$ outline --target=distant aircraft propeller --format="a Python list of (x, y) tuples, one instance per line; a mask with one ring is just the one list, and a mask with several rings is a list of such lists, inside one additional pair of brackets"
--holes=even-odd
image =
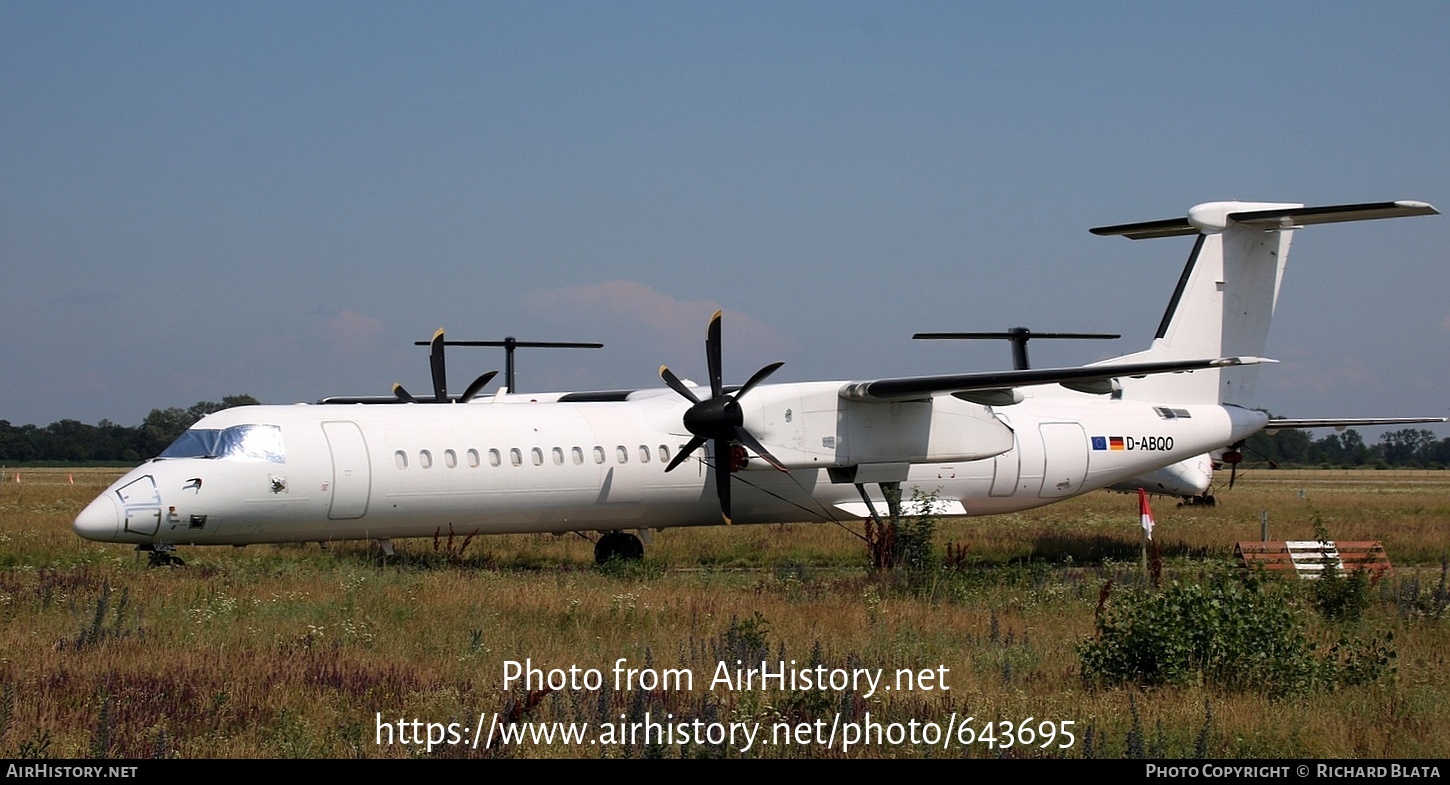
[(1236, 479), (1238, 466), (1243, 460), (1243, 455), (1241, 449), (1245, 443), (1241, 441), (1236, 443), (1222, 453), (1221, 457), (1221, 461), (1229, 465), (1231, 469), (1230, 477), (1228, 487), (1231, 490), (1234, 486)]
[(706, 351), (712, 397), (703, 401), (666, 366), (660, 366), (660, 376), (665, 383), (693, 404), (683, 415), (683, 425), (694, 436), (666, 467), (665, 472), (673, 470), (709, 441), (712, 445), (717, 491), (724, 523), (732, 523), (730, 496), (730, 475), (732, 471), (731, 441), (739, 442), (752, 450), (769, 464), (781, 471), (789, 471), (743, 425), (743, 412), (738, 401), (784, 364), (777, 362), (761, 368), (739, 389), (731, 394), (725, 394), (722, 376), (721, 347), (721, 311), (716, 311), (711, 319), (707, 330)]
[[(579, 348), (596, 349), (604, 347), (602, 343), (592, 342), (524, 341), (519, 340), (512, 336), (507, 336), (502, 341), (488, 340), (447, 341), (439, 345), (466, 346), (502, 347), (505, 351), (505, 386), (509, 393), (519, 393), (515, 370), (515, 352), (517, 348)], [(442, 349), (436, 348), (437, 357), (442, 357)], [(423, 345), (432, 343), (419, 341), (415, 345)], [(438, 340), (436, 335), (434, 341)]]
[(1230, 465), (1231, 469), (1228, 487), (1231, 491), (1235, 484), (1239, 466), (1244, 460), (1243, 450), (1247, 449), (1260, 457), (1271, 470), (1279, 467), (1277, 462), (1262, 453), (1247, 446), (1247, 440), (1241, 440), (1228, 448), (1221, 456), (1221, 461)]
[[(434, 395), (432, 399), (419, 401), (399, 383), (393, 384), (392, 392), (401, 401), (407, 403), (450, 403), (455, 402), (447, 396), (446, 369), (444, 354), (444, 330), (440, 327), (429, 342), (430, 350), (430, 366)], [(458, 398), (457, 402), (468, 403), (497, 375), (498, 371), (488, 371), (477, 378), (467, 387), (463, 395)]]
[(936, 340), (945, 339), (965, 339), (969, 340), (996, 339), (1007, 340), (1011, 343), (1015, 370), (1026, 370), (1030, 368), (1026, 343), (1031, 339), (1116, 339), (1122, 336), (1116, 334), (1094, 333), (1034, 332), (1025, 327), (1018, 326), (1002, 332), (920, 332), (913, 335), (914, 339)]

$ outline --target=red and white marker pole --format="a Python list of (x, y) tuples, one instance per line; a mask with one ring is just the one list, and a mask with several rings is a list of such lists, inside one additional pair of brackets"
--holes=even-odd
[(1138, 488), (1140, 504), (1141, 524), (1144, 531), (1146, 539), (1152, 540), (1152, 531), (1155, 524), (1148, 501), (1147, 495), (1144, 489)]

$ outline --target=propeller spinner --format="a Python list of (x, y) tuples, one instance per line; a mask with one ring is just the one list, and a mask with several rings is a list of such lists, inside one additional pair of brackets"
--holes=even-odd
[(660, 367), (660, 376), (666, 384), (693, 404), (683, 415), (683, 425), (692, 434), (692, 438), (667, 466), (665, 472), (673, 470), (709, 441), (715, 459), (714, 472), (722, 516), (726, 524), (732, 523), (730, 497), (731, 441), (743, 444), (781, 472), (788, 471), (743, 425), (743, 411), (738, 401), (784, 364), (777, 362), (761, 368), (738, 390), (730, 394), (725, 394), (722, 376), (721, 347), (721, 311), (715, 311), (707, 330), (706, 350), (712, 396), (703, 401), (666, 366)]

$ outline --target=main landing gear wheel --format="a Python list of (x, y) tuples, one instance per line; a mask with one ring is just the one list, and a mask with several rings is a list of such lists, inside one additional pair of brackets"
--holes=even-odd
[(642, 542), (637, 536), (619, 531), (612, 531), (603, 534), (595, 544), (595, 558), (596, 564), (602, 565), (613, 558), (632, 561), (643, 559), (644, 547)]

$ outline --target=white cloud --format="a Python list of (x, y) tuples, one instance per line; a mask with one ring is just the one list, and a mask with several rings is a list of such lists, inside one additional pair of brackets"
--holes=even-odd
[(323, 341), (334, 351), (349, 354), (360, 354), (372, 348), (374, 339), (384, 331), (384, 323), (368, 315), (347, 309), (342, 309), (312, 329), (313, 336)]
[[(531, 310), (560, 316), (572, 325), (582, 315), (600, 318), (616, 332), (622, 327), (630, 340), (647, 342), (653, 351), (666, 353), (666, 357), (703, 359), (703, 345), (709, 317), (721, 307), (717, 301), (705, 299), (686, 301), (673, 298), (642, 283), (626, 280), (614, 280), (594, 284), (532, 291), (524, 296), (523, 304)], [(796, 350), (797, 343), (776, 328), (734, 311), (726, 310), (722, 318), (722, 338), (728, 353), (743, 357), (755, 356), (777, 359)]]

